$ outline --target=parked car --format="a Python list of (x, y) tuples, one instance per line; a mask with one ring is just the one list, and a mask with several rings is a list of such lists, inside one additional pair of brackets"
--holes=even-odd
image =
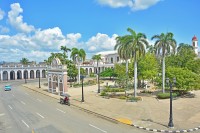
[(10, 85), (6, 85), (4, 88), (5, 91), (11, 91), (11, 86)]

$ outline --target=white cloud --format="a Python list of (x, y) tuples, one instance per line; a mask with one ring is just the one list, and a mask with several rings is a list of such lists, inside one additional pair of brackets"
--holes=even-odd
[(8, 13), (8, 21), (13, 27), (22, 32), (29, 33), (33, 31), (35, 31), (35, 30), (34, 26), (30, 25), (26, 24), (28, 23), (23, 22), (23, 16), (19, 14), (23, 12), (23, 9), (21, 8), (19, 3), (13, 3), (15, 4), (11, 4), (11, 9)]
[(8, 33), (9, 32), (9, 28), (5, 27), (1, 25), (0, 26), (0, 33)]
[(98, 33), (97, 35), (90, 38), (86, 43), (87, 47), (88, 45), (89, 51), (94, 51), (98, 52), (104, 50), (113, 50), (114, 47), (116, 43), (116, 42), (115, 38), (119, 35), (113, 34), (112, 37), (110, 37), (106, 34), (104, 34)]
[(55, 28), (36, 31), (34, 35), (29, 35), (22, 33), (11, 36), (9, 35), (0, 35), (0, 41), (1, 47), (0, 52), (1, 60), (10, 61), (19, 61), (22, 57), (26, 57), (30, 60), (39, 61), (43, 61), (43, 60), (48, 58), (49, 57), (51, 52), (60, 52), (60, 46), (66, 46), (69, 48), (77, 47), (78, 49), (83, 48), (86, 52), (91, 54), (87, 54), (87, 58), (91, 58), (91, 56), (97, 52), (111, 50), (113, 50), (114, 46), (116, 43), (115, 39), (118, 35), (114, 34), (110, 37), (106, 34), (99, 33), (95, 36), (93, 36), (85, 42), (78, 41), (82, 38), (80, 33), (71, 33), (64, 36), (61, 31), (58, 27), (55, 27)]
[(149, 7), (154, 5), (160, 1), (162, 0), (98, 0), (96, 1), (103, 5), (107, 5), (114, 8), (123, 7), (129, 7), (133, 10), (135, 11), (138, 10), (143, 10), (149, 8)]
[(4, 17), (5, 13), (3, 10), (2, 11), (0, 7), (0, 19), (1, 21)]
[(100, 4), (105, 5), (111, 6), (111, 7), (115, 8), (129, 6), (133, 3), (132, 2), (131, 0), (97, 0)]
[(131, 6), (133, 10), (143, 10), (149, 8), (149, 7), (154, 5), (160, 1), (161, 0), (135, 0), (135, 1), (132, 6)]

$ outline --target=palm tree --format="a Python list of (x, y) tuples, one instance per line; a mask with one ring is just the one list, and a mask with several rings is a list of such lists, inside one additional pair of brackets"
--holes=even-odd
[(173, 33), (169, 32), (165, 34), (163, 33), (162, 33), (159, 35), (155, 35), (150, 39), (154, 40), (152, 39), (157, 39), (154, 46), (155, 46), (156, 50), (156, 53), (160, 55), (161, 53), (162, 63), (162, 92), (165, 93), (165, 56), (171, 53), (175, 54), (176, 45), (176, 41), (173, 37)]
[(127, 49), (130, 49), (132, 59), (133, 57), (134, 59), (134, 95), (136, 98), (137, 94), (136, 92), (137, 90), (137, 61), (139, 57), (145, 55), (145, 48), (148, 47), (148, 43), (146, 39), (146, 36), (142, 33), (137, 33), (133, 30), (130, 28), (128, 28), (127, 31), (130, 32), (130, 35), (127, 35), (124, 37), (125, 47), (127, 47)]
[(65, 46), (61, 46), (61, 50), (63, 50), (63, 55), (65, 59), (69, 57), (66, 55), (68, 52), (69, 51), (70, 53), (71, 49), (70, 49)]
[(97, 67), (98, 81), (98, 93), (100, 93), (100, 87), (99, 78), (100, 74), (98, 64), (101, 59), (101, 54), (97, 54), (99, 55), (94, 55), (92, 58), (92, 59), (97, 61)]
[(71, 54), (70, 58), (71, 56), (72, 60), (78, 64), (78, 82), (80, 85), (80, 61), (83, 61), (81, 62), (85, 61), (86, 55), (85, 51), (82, 49), (80, 49), (80, 50), (76, 48), (72, 48)]
[[(28, 65), (28, 59), (27, 58), (23, 58), (19, 61), (24, 65)], [(25, 83), (27, 83), (26, 78), (27, 75), (24, 75), (25, 81)]]
[(149, 53), (156, 54), (156, 50), (154, 46), (150, 45), (149, 45), (148, 49), (147, 47)]
[[(126, 64), (126, 85), (128, 89), (128, 59), (130, 59), (131, 55), (131, 53), (130, 48), (129, 50), (127, 46), (126, 48), (126, 42), (124, 41), (126, 36), (121, 36), (123, 37), (119, 36), (117, 37), (116, 38), (116, 44), (114, 48), (115, 51), (116, 49), (118, 53), (120, 58), (125, 60)], [(126, 94), (126, 91), (125, 92)]]

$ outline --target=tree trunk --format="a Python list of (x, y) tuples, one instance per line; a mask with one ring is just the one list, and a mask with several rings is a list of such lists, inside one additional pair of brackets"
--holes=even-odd
[(78, 60), (78, 84), (80, 84), (80, 64)]
[(137, 89), (137, 64), (136, 55), (136, 51), (134, 54), (134, 97), (138, 96), (137, 95), (137, 91), (136, 93)]
[(128, 60), (126, 60), (126, 88), (128, 91)]
[(162, 62), (162, 92), (165, 93), (165, 57), (164, 55)]

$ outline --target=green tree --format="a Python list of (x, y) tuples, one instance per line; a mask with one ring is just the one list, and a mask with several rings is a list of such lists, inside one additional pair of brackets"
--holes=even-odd
[(74, 62), (76, 62), (78, 65), (78, 82), (80, 85), (80, 62), (83, 61), (81, 62), (85, 61), (86, 55), (85, 51), (82, 49), (72, 48), (71, 52), (71, 56), (70, 56)]
[(102, 72), (101, 71), (100, 76), (105, 77), (110, 77), (110, 80), (111, 78), (114, 74), (114, 70), (111, 68), (107, 68)]
[(75, 65), (75, 63), (74, 65), (72, 61), (69, 61), (68, 65), (67, 63), (67, 69), (68, 67), (67, 72), (68, 76), (74, 80), (75, 81), (78, 74), (78, 70)]
[(137, 66), (137, 62), (139, 58), (140, 57), (144, 55), (145, 55), (145, 48), (148, 47), (148, 43), (146, 39), (146, 36), (142, 33), (137, 33), (133, 30), (130, 28), (127, 29), (127, 30), (130, 34), (131, 35), (126, 35), (125, 39), (124, 40), (126, 47), (131, 50), (131, 57), (135, 58), (134, 59), (134, 95), (136, 98), (137, 94)]
[(153, 82), (153, 78), (157, 76), (158, 72), (158, 68), (159, 68), (158, 62), (155, 56), (155, 54), (147, 53), (145, 56), (139, 59), (138, 64), (139, 79), (145, 80), (143, 79), (152, 80)]
[(156, 54), (161, 54), (162, 62), (162, 92), (165, 93), (165, 56), (170, 54), (171, 52), (175, 54), (176, 46), (176, 41), (173, 37), (173, 33), (170, 32), (165, 34), (163, 33), (162, 33), (159, 35), (155, 35), (150, 39), (153, 39), (151, 40), (156, 39), (155, 45), (154, 46), (156, 49)]
[(192, 50), (194, 50), (193, 46), (189, 45), (190, 44), (180, 43), (178, 47), (177, 46), (177, 50), (178, 54), (181, 50), (186, 49), (194, 51)]
[(173, 79), (173, 77), (176, 77), (176, 83), (175, 87), (178, 89), (184, 90), (187, 91), (195, 90), (200, 89), (200, 76), (198, 74), (194, 73), (191, 71), (187, 69), (174, 67), (168, 67), (166, 70), (166, 76), (170, 78), (171, 79)]

